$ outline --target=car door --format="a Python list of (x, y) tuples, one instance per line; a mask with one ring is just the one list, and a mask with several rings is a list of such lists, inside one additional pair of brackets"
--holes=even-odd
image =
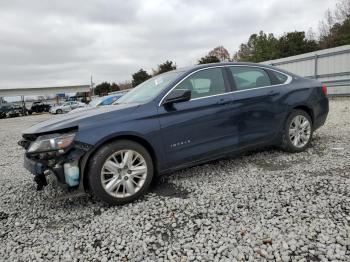
[(62, 110), (65, 112), (69, 112), (71, 109), (71, 103), (73, 102), (67, 102), (62, 105)]
[[(268, 70), (260, 67), (246, 66), (229, 66), (227, 69), (236, 90), (233, 94), (234, 104), (239, 111), (239, 115), (238, 119), (240, 147), (245, 147), (268, 143), (274, 139), (284, 119), (285, 115), (286, 105), (281, 102), (284, 94), (282, 84), (276, 77), (272, 77), (272, 73)], [(286, 79), (289, 76), (283, 75)]]
[(235, 111), (232, 107), (232, 96), (226, 73), (223, 67), (215, 67), (194, 72), (177, 85), (174, 89), (187, 89), (191, 90), (191, 100), (184, 102), (174, 104), (170, 107), (161, 105), (159, 108), (159, 118), (164, 149), (168, 162), (168, 167), (183, 165), (187, 163), (209, 158), (233, 149), (238, 144), (238, 127), (235, 123)]
[(74, 102), (71, 102), (70, 106), (71, 110), (78, 108), (79, 105), (78, 102), (72, 101)]

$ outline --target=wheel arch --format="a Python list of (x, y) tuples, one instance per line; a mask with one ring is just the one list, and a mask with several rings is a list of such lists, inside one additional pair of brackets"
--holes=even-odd
[(90, 160), (98, 150), (98, 149), (107, 144), (118, 140), (129, 140), (138, 143), (144, 147), (148, 151), (151, 156), (153, 162), (153, 166), (155, 174), (158, 172), (158, 168), (159, 160), (155, 152), (154, 148), (149, 141), (141, 136), (140, 136), (136, 134), (118, 134), (104, 140), (97, 144), (97, 146), (91, 151), (89, 153), (85, 158), (81, 160), (81, 164), (82, 178), (80, 181), (83, 182), (84, 189), (88, 188), (88, 178), (87, 174), (89, 166), (89, 162)]
[(304, 111), (310, 116), (312, 123), (313, 126), (314, 122), (314, 113), (311, 107), (310, 107), (306, 105), (299, 105), (294, 107), (293, 106), (292, 110), (300, 110)]

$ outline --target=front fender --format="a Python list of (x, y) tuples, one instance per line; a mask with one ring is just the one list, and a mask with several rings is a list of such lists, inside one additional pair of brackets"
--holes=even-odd
[(94, 147), (90, 150), (81, 158), (79, 163), (81, 175), (80, 180), (80, 184), (85, 190), (88, 186), (86, 177), (87, 175), (89, 161), (91, 158), (97, 151), (100, 147), (110, 142), (118, 140), (126, 139), (134, 141), (139, 143), (147, 149), (151, 155), (155, 166), (156, 173), (164, 168), (161, 165), (161, 163), (164, 163), (164, 154), (160, 154), (157, 149), (156, 151), (157, 145), (150, 141), (146, 137), (139, 133), (135, 132), (118, 132), (102, 139), (96, 143)]

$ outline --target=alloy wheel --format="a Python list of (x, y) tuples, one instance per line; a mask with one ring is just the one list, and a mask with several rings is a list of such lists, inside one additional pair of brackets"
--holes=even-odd
[(311, 125), (309, 121), (305, 116), (301, 115), (296, 115), (292, 120), (289, 127), (289, 138), (291, 142), (295, 147), (300, 148), (304, 147), (309, 141), (311, 136)]
[(121, 150), (114, 153), (107, 159), (102, 167), (101, 172), (101, 180), (103, 189), (109, 194), (114, 197), (119, 198), (123, 198), (132, 196), (140, 190), (144, 184), (147, 176), (147, 164), (145, 160), (142, 155), (137, 152), (133, 150)]

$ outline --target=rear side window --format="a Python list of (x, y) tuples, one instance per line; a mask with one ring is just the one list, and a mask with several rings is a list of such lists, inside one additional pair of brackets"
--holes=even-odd
[(233, 67), (229, 67), (231, 73), (235, 82), (237, 90), (243, 90), (260, 87), (269, 86), (271, 85), (271, 81), (266, 71), (262, 69), (253, 67), (239, 66), (235, 66)]
[(276, 71), (269, 70), (269, 71), (275, 79), (276, 84), (282, 84), (286, 82), (288, 78), (285, 74), (280, 73)]
[(192, 99), (204, 97), (214, 95), (221, 94), (226, 92), (225, 88), (225, 84), (221, 68), (213, 68), (209, 69), (202, 70), (191, 75), (178, 85), (175, 89), (189, 89), (191, 92), (191, 97)]

